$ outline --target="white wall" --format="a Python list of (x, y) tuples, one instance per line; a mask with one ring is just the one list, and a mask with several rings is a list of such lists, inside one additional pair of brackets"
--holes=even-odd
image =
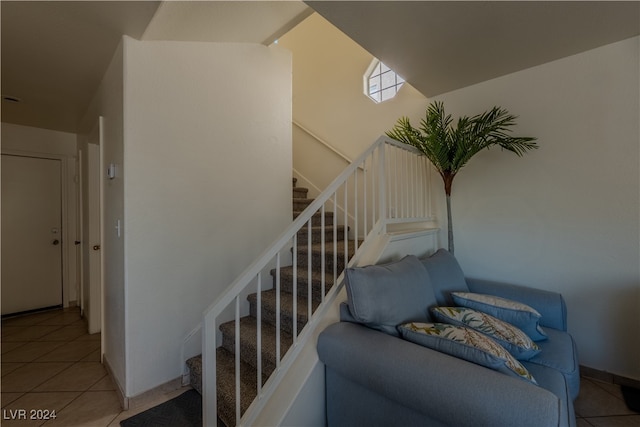
[[(428, 100), (408, 84), (403, 85), (395, 98), (376, 105), (363, 92), (363, 76), (373, 59), (372, 55), (319, 15), (315, 13), (279, 39), (278, 45), (293, 51), (293, 118), (307, 129), (339, 150), (352, 160), (356, 158), (387, 130), (393, 127), (399, 117), (405, 115), (417, 120), (424, 115)], [(346, 166), (345, 161), (320, 145), (298, 128), (294, 128), (294, 167), (320, 189), (324, 189)]]
[(127, 395), (133, 396), (181, 375), (184, 361), (180, 359), (180, 348), (187, 333), (200, 322), (203, 311), (291, 221), (291, 54), (282, 49), (250, 44), (225, 44), (190, 42), (141, 42), (126, 38), (124, 49), (124, 161), (125, 308), (127, 363)]
[[(440, 96), (448, 113), (473, 115), (499, 104), (518, 116), (517, 134), (537, 137), (540, 148), (520, 158), (497, 149), (481, 153), (455, 178), (452, 197), (456, 255), (469, 276), (508, 281), (561, 292), (567, 300), (569, 329), (577, 341), (582, 365), (640, 380), (640, 343), (639, 162), (639, 41), (636, 37)], [(438, 185), (439, 218), (445, 218), (440, 177), (433, 179)]]
[(1, 143), (3, 152), (36, 156), (41, 155), (51, 155), (62, 160), (63, 186), (63, 197), (65, 202), (65, 208), (63, 220), (63, 250), (65, 254), (63, 269), (63, 301), (66, 306), (70, 300), (79, 303), (78, 288), (79, 284), (76, 269), (77, 262), (76, 255), (77, 248), (74, 244), (75, 240), (80, 239), (77, 235), (77, 193), (74, 178), (76, 174), (76, 134), (5, 123), (1, 123)]
[(117, 177), (113, 180), (104, 180), (103, 225), (105, 231), (101, 245), (102, 249), (104, 278), (103, 285), (103, 309), (104, 327), (102, 331), (103, 346), (102, 351), (107, 362), (122, 393), (125, 393), (125, 385), (127, 373), (125, 366), (126, 349), (125, 344), (125, 317), (124, 268), (125, 258), (124, 241), (114, 233), (116, 221), (124, 218), (124, 164), (123, 116), (124, 112), (123, 97), (123, 43), (121, 43), (115, 53), (110, 64), (81, 124), (81, 131), (79, 148), (84, 150), (84, 167), (83, 172), (87, 172), (86, 161), (86, 142), (88, 135), (97, 123), (100, 115), (104, 116), (104, 145), (102, 149), (102, 170), (110, 163), (115, 163), (118, 167)]

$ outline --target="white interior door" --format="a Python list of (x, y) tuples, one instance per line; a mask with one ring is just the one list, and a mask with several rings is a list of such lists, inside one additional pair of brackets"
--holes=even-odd
[(62, 230), (61, 175), (62, 167), (61, 160), (2, 154), (1, 191), (2, 202), (1, 215), (1, 241), (2, 245), (1, 266), (2, 294), (1, 311), (3, 315), (62, 305), (63, 300), (62, 263)]
[(77, 165), (77, 176), (79, 177), (78, 184), (76, 188), (77, 192), (77, 216), (78, 220), (76, 224), (77, 228), (75, 244), (80, 244), (80, 250), (76, 252), (77, 258), (77, 283), (79, 284), (78, 295), (79, 304), (82, 316), (86, 315), (85, 314), (84, 282), (84, 263), (83, 244), (85, 236), (83, 235), (84, 207), (84, 192), (83, 188), (85, 179), (84, 176), (85, 164), (84, 166), (85, 151), (81, 150), (78, 150)]
[(82, 220), (87, 221), (84, 236), (85, 255), (87, 262), (84, 272), (83, 288), (83, 305), (88, 324), (89, 333), (96, 333), (101, 331), (102, 323), (102, 263), (101, 232), (102, 228), (101, 207), (101, 157), (100, 153), (101, 147), (101, 122), (99, 122), (91, 133), (87, 147), (87, 194), (88, 216)]

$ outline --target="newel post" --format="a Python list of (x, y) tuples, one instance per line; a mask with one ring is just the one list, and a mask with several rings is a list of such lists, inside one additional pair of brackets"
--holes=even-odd
[(203, 317), (202, 340), (203, 344), (202, 361), (202, 380), (203, 426), (213, 426), (217, 425), (217, 392), (216, 387), (217, 383), (216, 374), (216, 348), (215, 317), (208, 313)]

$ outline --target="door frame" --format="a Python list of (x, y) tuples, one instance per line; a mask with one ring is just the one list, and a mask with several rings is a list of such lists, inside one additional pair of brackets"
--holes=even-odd
[[(89, 316), (87, 317), (89, 329), (89, 333), (96, 333), (102, 331), (103, 325), (103, 317), (104, 249), (102, 248), (104, 240), (103, 225), (103, 182), (102, 177), (103, 173), (102, 160), (102, 123), (100, 119), (98, 128), (91, 132), (86, 152), (88, 179), (86, 183), (87, 191), (88, 217), (88, 234), (85, 239), (87, 249), (84, 253), (88, 256), (89, 298)], [(98, 139), (99, 144), (92, 143), (94, 136)], [(97, 135), (93, 134), (97, 129)], [(99, 249), (93, 249), (97, 245)]]
[[(78, 157), (80, 164), (79, 184), (82, 202), (81, 206), (80, 225), (82, 237), (81, 241), (80, 270), (81, 278), (79, 294), (83, 316), (86, 320), (88, 329), (91, 334), (103, 331), (104, 327), (104, 266), (105, 260), (103, 244), (104, 240), (104, 168), (103, 164), (104, 136), (104, 118), (99, 116), (90, 132), (82, 136), (82, 142), (78, 147)], [(100, 246), (97, 255), (93, 248), (94, 244)], [(101, 338), (104, 342), (104, 333)]]
[[(62, 264), (62, 303), (64, 308), (69, 307), (70, 282), (71, 259), (76, 257), (75, 251), (76, 247), (74, 244), (76, 226), (72, 223), (69, 213), (69, 193), (74, 187), (73, 177), (69, 178), (69, 161), (75, 159), (64, 155), (20, 150), (8, 149), (0, 149), (0, 154), (43, 159), (58, 160), (61, 162), (61, 215), (62, 222), (61, 226)], [(75, 268), (73, 268), (73, 274), (75, 274)]]

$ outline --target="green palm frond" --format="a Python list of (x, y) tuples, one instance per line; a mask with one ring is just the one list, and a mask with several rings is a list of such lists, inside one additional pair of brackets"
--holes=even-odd
[(419, 127), (414, 127), (406, 116), (399, 119), (394, 128), (385, 134), (390, 137), (415, 147), (423, 153), (431, 162), (441, 175), (455, 175), (474, 156), (481, 151), (496, 145), (521, 157), (526, 151), (538, 148), (534, 137), (517, 137), (510, 135), (511, 127), (515, 125), (517, 116), (509, 114), (507, 110), (500, 107), (494, 107), (489, 111), (470, 117), (464, 116), (459, 118), (454, 127), (451, 115), (445, 113), (443, 102), (433, 102), (428, 106), (425, 116), (421, 121)]
[(521, 156), (527, 151), (538, 148), (536, 138), (511, 136), (511, 129), (516, 123), (517, 116), (510, 114), (507, 110), (497, 106), (483, 113), (470, 117), (464, 116), (459, 118), (454, 127), (451, 115), (445, 113), (443, 102), (433, 102), (428, 107), (419, 127), (415, 128), (407, 117), (400, 118), (393, 129), (385, 133), (389, 137), (412, 146), (416, 148), (426, 156), (436, 169), (443, 179), (447, 201), (447, 208), (449, 240), (449, 251), (453, 253), (453, 234), (451, 224), (450, 199), (452, 183), (455, 176), (478, 152), (496, 146)]

